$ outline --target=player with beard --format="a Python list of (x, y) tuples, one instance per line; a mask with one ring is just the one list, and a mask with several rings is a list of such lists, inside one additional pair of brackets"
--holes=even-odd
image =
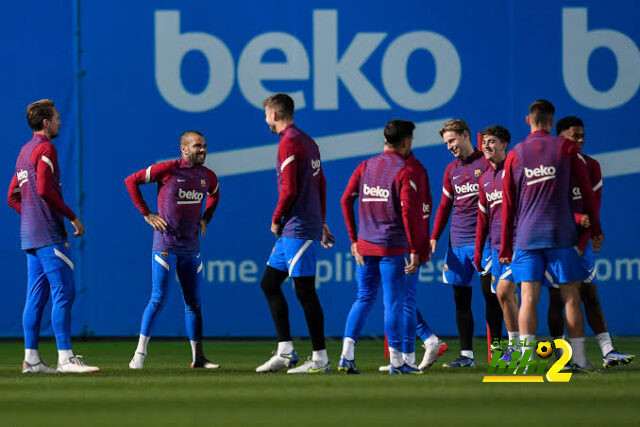
[[(150, 300), (143, 314), (138, 345), (129, 365), (130, 369), (142, 369), (155, 316), (163, 306), (170, 277), (176, 272), (182, 289), (185, 307), (185, 323), (192, 350), (191, 368), (217, 369), (220, 365), (209, 362), (204, 355), (202, 344), (202, 322), (200, 292), (204, 279), (203, 267), (199, 250), (199, 235), (204, 236), (219, 201), (220, 193), (217, 177), (214, 172), (203, 165), (207, 154), (207, 144), (201, 132), (192, 130), (183, 133), (180, 138), (181, 158), (154, 164), (127, 177), (125, 183), (134, 204), (154, 231), (152, 258), (152, 291)], [(139, 185), (157, 182), (158, 190), (158, 213), (151, 212), (143, 198)]]

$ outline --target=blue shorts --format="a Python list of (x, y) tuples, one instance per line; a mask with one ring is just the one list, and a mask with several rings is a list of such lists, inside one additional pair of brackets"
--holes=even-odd
[(563, 248), (558, 248), (527, 250), (516, 250), (511, 265), (510, 263), (514, 278), (514, 282), (518, 283), (534, 281), (544, 283), (546, 278), (552, 283), (561, 284), (576, 281), (580, 281), (584, 279), (584, 272), (578, 252), (575, 247), (567, 247)]
[(581, 258), (581, 262), (584, 272), (585, 279), (582, 281), (585, 283), (591, 283), (594, 279), (596, 275), (595, 260), (594, 254), (592, 249), (589, 243), (586, 247), (584, 252)]
[(492, 265), (491, 253), (489, 247), (485, 247), (482, 258), (482, 263), (483, 271), (478, 272), (474, 265), (474, 261), (475, 245), (467, 245), (469, 246), (453, 247), (449, 246), (445, 260), (445, 264), (443, 272), (443, 283), (459, 286), (470, 286), (474, 273), (482, 274), (489, 273)]
[(290, 277), (304, 277), (316, 275), (316, 255), (320, 242), (318, 241), (295, 238), (281, 237), (277, 239), (271, 254), (266, 264), (279, 270), (288, 272)]
[(505, 280), (510, 281), (515, 283), (510, 265), (503, 264), (499, 262), (499, 250), (491, 249), (492, 264), (491, 269), (491, 273), (494, 278), (492, 282), (492, 287), (494, 287), (494, 281), (496, 286), (499, 280)]

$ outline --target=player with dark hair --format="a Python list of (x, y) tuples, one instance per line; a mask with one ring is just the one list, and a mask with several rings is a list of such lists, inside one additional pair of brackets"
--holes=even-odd
[(519, 342), (518, 313), (518, 305), (516, 293), (517, 286), (513, 281), (513, 276), (509, 266), (500, 263), (498, 253), (500, 248), (503, 192), (502, 181), (504, 173), (503, 168), (506, 156), (506, 151), (511, 139), (511, 135), (507, 129), (501, 126), (489, 126), (482, 131), (482, 150), (485, 157), (490, 163), (491, 167), (482, 175), (479, 181), (479, 195), (474, 262), (479, 271), (482, 267), (482, 256), (488, 236), (490, 242), (492, 263), (491, 264), (492, 287), (494, 287), (504, 316), (504, 320), (510, 343), (514, 343), (503, 354), (501, 358), (510, 362), (510, 353), (516, 349), (515, 343)]
[[(315, 289), (316, 255), (319, 243), (326, 248), (333, 246), (334, 238), (325, 222), (326, 200), (326, 182), (322, 168), (319, 150), (314, 140), (294, 125), (294, 103), (290, 96), (278, 92), (264, 101), (265, 119), (271, 131), (280, 136), (277, 158), (277, 171), (279, 199), (271, 221), (271, 230), (277, 239), (261, 281), (261, 287), (267, 300), (278, 335), (278, 346), (275, 355), (257, 368), (255, 372), (274, 372), (288, 367), (288, 373), (295, 374), (305, 373), (314, 374), (330, 372), (331, 368), (325, 345), (323, 311)], [(300, 366), (294, 367), (299, 359), (294, 349), (290, 330), (288, 306), (281, 288), (282, 283), (288, 276), (292, 277), (297, 296), (303, 308), (312, 343), (313, 352), (311, 358)]]
[(529, 342), (534, 342), (537, 325), (536, 307), (547, 268), (559, 284), (564, 303), (574, 362), (582, 372), (596, 372), (585, 356), (584, 324), (580, 298), (579, 285), (584, 276), (578, 252), (574, 247), (579, 242), (569, 195), (571, 191), (571, 179), (578, 183), (591, 221), (594, 250), (598, 251), (604, 239), (601, 231), (596, 200), (584, 162), (579, 157), (576, 142), (560, 137), (555, 137), (550, 134), (553, 124), (554, 107), (548, 100), (537, 100), (531, 104), (526, 121), (531, 129), (531, 134), (511, 150), (506, 159), (504, 168), (501, 246), (499, 256), (502, 263), (510, 263), (515, 282), (520, 283), (522, 300), (519, 315), (520, 338)]
[[(390, 374), (422, 374), (421, 370), (414, 366), (415, 358), (411, 362), (411, 355), (414, 351), (416, 331), (415, 291), (409, 289), (415, 286), (415, 281), (407, 279), (407, 275), (415, 275), (420, 264), (419, 233), (418, 188), (413, 170), (407, 163), (406, 158), (410, 154), (415, 125), (411, 122), (402, 120), (391, 120), (384, 128), (385, 143), (383, 153), (362, 162), (352, 174), (341, 200), (342, 209), (351, 242), (351, 251), (357, 262), (356, 276), (358, 287), (357, 298), (351, 308), (346, 322), (342, 353), (339, 364), (339, 370), (351, 373), (359, 373), (355, 363), (355, 346), (367, 315), (376, 299), (378, 289), (382, 284), (385, 312), (384, 317), (385, 333), (388, 339), (391, 366)], [(357, 198), (359, 217), (357, 233), (356, 227), (354, 203)], [(409, 253), (409, 262), (405, 257)]]
[[(134, 355), (129, 365), (130, 369), (142, 369), (147, 353), (147, 348), (155, 316), (164, 304), (170, 277), (176, 273), (182, 289), (185, 307), (185, 323), (192, 350), (191, 368), (217, 369), (219, 365), (210, 362), (204, 355), (202, 344), (202, 322), (200, 292), (203, 282), (203, 267), (199, 250), (199, 235), (204, 236), (219, 201), (220, 191), (216, 174), (204, 165), (207, 153), (207, 144), (201, 132), (191, 130), (183, 133), (180, 138), (181, 158), (154, 164), (127, 177), (124, 182), (134, 204), (154, 231), (152, 258), (152, 291), (150, 300), (143, 313), (138, 344)], [(158, 190), (158, 213), (152, 212), (143, 198), (139, 185), (157, 182)]]
[[(582, 262), (585, 277), (580, 286), (580, 295), (584, 305), (587, 322), (594, 332), (603, 356), (602, 364), (605, 369), (619, 364), (629, 364), (636, 356), (618, 352), (613, 346), (599, 299), (596, 284), (591, 281), (595, 278), (595, 260), (589, 243), (590, 229), (590, 223), (579, 187), (574, 182), (571, 194), (573, 211), (579, 234), (579, 249), (583, 251)], [(580, 118), (569, 116), (559, 120), (556, 125), (556, 134), (576, 142), (580, 157), (586, 165), (592, 187), (595, 194), (599, 209), (601, 203), (602, 187), (602, 176), (599, 162), (586, 154), (582, 153), (585, 137), (584, 123)], [(548, 321), (550, 330), (554, 338), (563, 338), (564, 324), (562, 310), (562, 301), (558, 291), (550, 288), (550, 300)]]
[[(8, 204), (21, 215), (21, 248), (26, 251), (28, 276), (27, 293), (23, 317), (23, 324), (25, 343), (25, 356), (22, 373), (76, 373), (99, 372), (99, 367), (86, 365), (81, 356), (73, 354), (71, 343), (71, 314), (75, 293), (73, 274), (73, 264), (64, 223), (65, 216), (75, 228), (74, 237), (82, 236), (85, 232), (82, 222), (63, 201), (60, 178), (60, 170), (57, 159), (57, 151), (51, 141), (58, 136), (58, 130), (61, 123), (53, 101), (45, 99), (30, 104), (27, 109), (27, 121), (33, 132), (33, 138), (22, 147), (8, 191)], [(43, 311), (50, 295), (52, 300), (51, 318), (58, 349), (58, 363), (57, 370), (47, 365), (39, 356), (38, 345), (40, 327)]]
[[(481, 152), (475, 149), (471, 143), (469, 127), (464, 120), (454, 119), (446, 122), (439, 131), (448, 149), (456, 159), (447, 166), (443, 180), (443, 193), (434, 223), (430, 242), (432, 254), (436, 251), (437, 242), (445, 228), (451, 213), (451, 223), (449, 241), (442, 281), (453, 286), (454, 297), (461, 352), (460, 356), (450, 363), (445, 363), (443, 367), (476, 367), (472, 346), (474, 322), (471, 306), (472, 292), (471, 281), (476, 270), (474, 264), (475, 236), (477, 217), (479, 186), (478, 182), (480, 177), (490, 165)], [(483, 270), (479, 270), (481, 287), (486, 303), (486, 316), (492, 338), (500, 338), (502, 331), (502, 314), (498, 300), (491, 288), (490, 262), (491, 258), (488, 246), (483, 256)]]

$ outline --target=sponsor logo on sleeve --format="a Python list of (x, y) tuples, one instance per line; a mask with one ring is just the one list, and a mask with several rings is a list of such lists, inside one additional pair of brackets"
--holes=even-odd
[(573, 187), (572, 190), (572, 199), (574, 200), (578, 200), (582, 199), (582, 197), (581, 192), (579, 187)]
[(317, 176), (318, 175), (320, 171), (321, 163), (320, 159), (312, 159), (311, 162), (311, 164), (313, 172), (313, 176)]
[(17, 172), (17, 178), (20, 187), (25, 183), (28, 181), (28, 171), (23, 169)]

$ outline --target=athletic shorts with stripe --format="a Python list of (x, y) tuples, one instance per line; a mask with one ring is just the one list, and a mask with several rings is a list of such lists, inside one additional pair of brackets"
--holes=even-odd
[[(506, 280), (515, 283), (510, 264), (503, 264), (499, 262), (499, 251), (492, 249), (492, 260), (491, 273), (493, 277), (492, 284), (492, 289), (495, 289), (499, 280)], [(557, 281), (549, 271), (545, 271), (544, 280), (542, 283), (546, 288), (559, 288)]]
[(467, 246), (453, 247), (449, 246), (445, 259), (445, 264), (443, 272), (443, 283), (459, 286), (471, 286), (471, 281), (475, 273), (481, 275), (491, 272), (492, 261), (490, 248), (488, 246), (484, 248), (482, 256), (482, 271), (478, 272), (473, 264), (475, 247), (472, 244)]
[(312, 240), (286, 237), (281, 237), (277, 239), (267, 263), (271, 267), (288, 273), (290, 277), (307, 277), (316, 275), (316, 261), (317, 253), (320, 242)]
[(576, 247), (567, 247), (563, 248), (556, 248), (529, 250), (516, 250), (510, 266), (513, 273), (514, 282), (518, 283), (534, 281), (544, 283), (546, 279), (552, 278), (553, 283), (557, 283), (561, 284), (576, 281), (581, 281), (586, 278), (584, 270), (582, 266), (580, 255)]

